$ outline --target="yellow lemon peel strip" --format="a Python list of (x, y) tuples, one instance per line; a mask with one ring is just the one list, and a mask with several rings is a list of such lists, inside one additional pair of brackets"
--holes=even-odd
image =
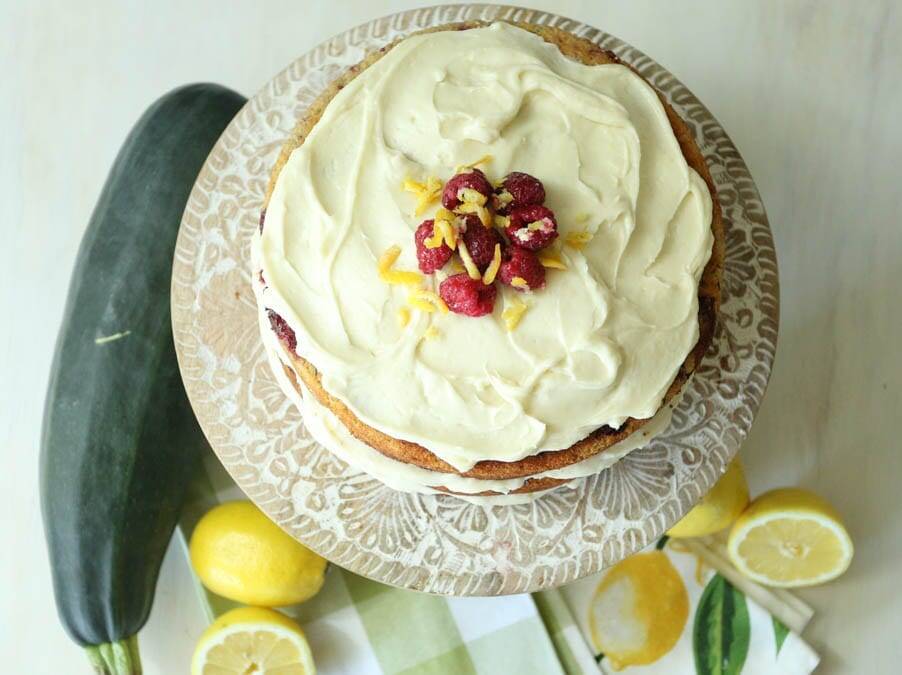
[(481, 206), (486, 204), (487, 198), (485, 195), (471, 188), (461, 188), (458, 192), (458, 197), (460, 201), (467, 203), (473, 203)]
[(575, 249), (582, 249), (593, 237), (593, 235), (587, 231), (583, 231), (579, 232), (572, 232), (566, 235), (565, 240), (566, 244)]
[(474, 280), (481, 280), (482, 276), (474, 262), (464, 242), (462, 241), (457, 249), (469, 277)]
[(397, 318), (399, 326), (403, 328), (407, 326), (410, 320), (410, 310), (406, 307), (400, 307), (397, 312)]
[(491, 285), (495, 279), (501, 264), (501, 251), (500, 244), (496, 244), (494, 248), (494, 253), (493, 258), (482, 277), (483, 285)]
[(474, 162), (456, 166), (455, 170), (455, 174), (472, 172), (474, 168), (492, 161), (493, 157), (490, 153), (480, 158)]
[(417, 199), (417, 205), (415, 211), (415, 215), (420, 215), (427, 210), (430, 205), (439, 198), (443, 186), (441, 181), (436, 177), (430, 176), (425, 183), (418, 182), (408, 177), (402, 181), (401, 188), (406, 191), (413, 193)]
[(544, 255), (539, 255), (539, 261), (544, 268), (566, 270), (567, 268), (565, 263), (555, 254), (546, 254)]
[(506, 327), (509, 332), (515, 330), (527, 309), (527, 305), (519, 300), (515, 300), (510, 305), (506, 307), (502, 313), (502, 319), (504, 322)]
[(386, 250), (378, 260), (378, 270), (380, 279), (390, 284), (413, 285), (420, 285), (423, 276), (416, 272), (392, 269), (392, 267), (397, 260), (401, 252), (400, 246), (395, 245)]
[(457, 231), (454, 225), (454, 214), (443, 208), (439, 208), (434, 218), (433, 230), (433, 234), (423, 241), (426, 248), (433, 249), (440, 247), (444, 243), (454, 251), (457, 245)]
[(449, 309), (446, 304), (439, 295), (432, 291), (423, 289), (419, 289), (412, 292), (408, 299), (408, 303), (418, 308), (428, 312), (434, 312), (436, 309), (442, 313), (448, 313)]
[(463, 202), (456, 209), (458, 213), (465, 214), (476, 213), (480, 220), (485, 227), (492, 227), (492, 215), (488, 209), (484, 206), (476, 203), (468, 202)]
[(529, 285), (527, 281), (523, 278), (518, 276), (514, 276), (511, 281), (511, 285), (515, 288), (521, 288), (528, 289)]

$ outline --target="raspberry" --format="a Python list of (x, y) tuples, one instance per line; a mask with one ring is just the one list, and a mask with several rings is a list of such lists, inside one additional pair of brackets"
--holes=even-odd
[(472, 214), (468, 214), (465, 219), (466, 229), (463, 235), (463, 241), (473, 261), (482, 273), (490, 263), (494, 256), (495, 245), (501, 243), (501, 238), (495, 229), (484, 227), (478, 217)]
[(534, 205), (514, 208), (510, 216), (510, 223), (506, 229), (511, 242), (518, 246), (532, 250), (538, 250), (550, 244), (557, 236), (557, 225), (554, 214), (550, 209), (540, 205)]
[(286, 344), (290, 351), (294, 352), (296, 348), (297, 344), (296, 334), (289, 326), (285, 320), (277, 313), (270, 309), (266, 309), (270, 324), (278, 339)]
[(536, 205), (541, 205), (545, 199), (545, 192), (543, 184), (536, 178), (528, 174), (520, 172), (512, 172), (503, 179), (501, 184), (495, 191), (493, 198), (493, 204), (497, 213), (505, 215), (517, 207)]
[(432, 274), (437, 270), (442, 268), (452, 256), (452, 250), (443, 242), (438, 248), (429, 248), (424, 244), (425, 240), (433, 235), (434, 220), (430, 219), (422, 222), (415, 232), (415, 238), (416, 252), (419, 269), (426, 274)]
[(492, 194), (492, 187), (484, 173), (480, 170), (475, 168), (469, 171), (456, 174), (447, 181), (444, 187), (442, 197), (442, 203), (445, 208), (449, 210), (454, 210), (459, 206), (462, 200), (460, 194), (460, 190), (465, 189), (470, 189), (486, 197), (486, 201)]
[(506, 259), (502, 261), (497, 278), (502, 282), (521, 292), (538, 290), (545, 286), (545, 270), (534, 252), (517, 246), (512, 246), (508, 251)]
[(460, 273), (449, 277), (442, 282), (439, 289), (439, 294), (451, 311), (473, 317), (477, 317), (492, 313), (497, 292), (494, 285), (484, 285), (481, 280), (473, 280), (465, 273)]
[(261, 234), (263, 230), (265, 217), (266, 213), (266, 209), (265, 208), (261, 210), (261, 211), (259, 219), (259, 230)]

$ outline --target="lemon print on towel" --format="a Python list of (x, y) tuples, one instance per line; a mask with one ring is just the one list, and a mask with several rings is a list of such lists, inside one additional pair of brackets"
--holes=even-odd
[(601, 652), (610, 665), (617, 670), (634, 665), (643, 665), (655, 662), (670, 651), (683, 633), (687, 621), (689, 608), (688, 596), (683, 580), (662, 550), (637, 554), (622, 561), (610, 569), (598, 586), (589, 610), (589, 626), (596, 651)]

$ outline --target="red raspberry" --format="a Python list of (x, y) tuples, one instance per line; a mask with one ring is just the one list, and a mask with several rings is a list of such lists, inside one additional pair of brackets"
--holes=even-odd
[(434, 221), (430, 219), (422, 222), (415, 232), (415, 238), (416, 252), (419, 269), (426, 274), (431, 274), (445, 265), (452, 256), (452, 251), (444, 242), (437, 248), (427, 248), (424, 241), (433, 235)]
[(483, 226), (478, 216), (468, 213), (465, 219), (466, 229), (462, 237), (465, 245), (472, 259), (480, 271), (484, 272), (493, 259), (495, 246), (503, 242), (494, 228), (488, 228)]
[(451, 311), (473, 317), (477, 317), (492, 313), (497, 292), (494, 285), (486, 285), (480, 280), (471, 279), (466, 273), (460, 273), (449, 277), (442, 282), (439, 289), (440, 296), (448, 306)]
[(468, 188), (476, 191), (483, 195), (488, 199), (492, 194), (492, 187), (484, 173), (480, 169), (474, 169), (456, 174), (447, 181), (444, 187), (442, 197), (442, 203), (445, 208), (449, 210), (453, 210), (459, 206), (461, 202), (459, 191), (464, 188)]
[[(530, 250), (538, 250), (547, 246), (557, 237), (557, 225), (554, 214), (550, 209), (540, 205), (517, 207), (511, 212), (509, 224), (506, 231), (512, 243)], [(540, 223), (539, 229), (530, 229), (529, 225), (533, 223)]]
[[(521, 292), (538, 290), (545, 286), (545, 270), (534, 252), (517, 246), (512, 246), (508, 251), (506, 259), (502, 261), (497, 277), (502, 283), (512, 286), (516, 290)], [(526, 285), (516, 285), (512, 282), (516, 278), (522, 279)]]
[(520, 172), (511, 172), (503, 179), (501, 185), (495, 190), (493, 202), (496, 212), (502, 215), (506, 215), (513, 209), (518, 207), (543, 204), (545, 199), (545, 190), (543, 184), (536, 178), (528, 174)]
[(285, 320), (277, 313), (270, 309), (266, 309), (271, 327), (279, 340), (286, 344), (291, 352), (295, 352), (297, 344), (296, 334), (289, 326)]

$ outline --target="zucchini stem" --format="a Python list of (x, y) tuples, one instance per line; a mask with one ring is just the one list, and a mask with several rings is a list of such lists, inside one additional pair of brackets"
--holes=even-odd
[(127, 638), (117, 641), (84, 648), (89, 660), (97, 675), (142, 675), (142, 669), (138, 647), (137, 635), (133, 635)]

